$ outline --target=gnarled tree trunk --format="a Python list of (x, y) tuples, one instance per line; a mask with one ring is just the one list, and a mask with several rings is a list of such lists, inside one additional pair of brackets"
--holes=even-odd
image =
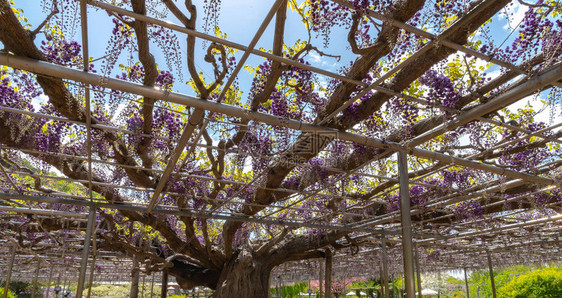
[(241, 249), (238, 253), (233, 254), (233, 257), (225, 265), (220, 276), (215, 292), (211, 297), (217, 298), (230, 297), (253, 297), (260, 298), (269, 296), (269, 288), (270, 274), (273, 267), (272, 262), (265, 257), (260, 257), (253, 254), (252, 250), (246, 247)]

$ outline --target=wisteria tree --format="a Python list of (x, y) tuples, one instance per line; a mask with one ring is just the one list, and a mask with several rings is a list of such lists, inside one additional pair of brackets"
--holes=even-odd
[[(501, 175), (414, 156), (410, 160), (412, 219), (419, 229), (446, 230), (449, 224), (504, 211), (527, 208), (547, 213), (560, 209), (560, 193), (558, 187), (535, 193), (544, 185), (518, 180), (508, 173), (523, 173), (559, 180), (560, 152), (558, 139), (562, 134), (546, 129), (548, 124), (534, 119), (540, 108), (505, 109), (503, 104), (466, 122), (455, 122), (461, 115), (475, 111), (524, 83), (560, 67), (562, 48), (562, 9), (559, 1), (460, 0), (456, 1), (390, 0), (292, 0), (280, 1), (272, 25), (272, 45), (263, 51), (284, 59), (264, 59), (254, 66), (232, 45), (206, 41), (119, 13), (108, 12), (105, 20), (114, 24), (104, 57), (89, 57), (91, 63), (84, 63), (82, 42), (72, 33), (79, 29), (79, 0), (43, 0), (41, 5), (46, 19), (33, 28), (13, 0), (0, 0), (0, 39), (4, 54), (25, 57), (79, 70), (89, 64), (89, 72), (171, 92), (188, 92), (198, 98), (280, 118), (276, 125), (172, 103), (162, 98), (148, 98), (103, 86), (91, 86), (91, 97), (86, 97), (83, 84), (51, 75), (37, 74), (4, 66), (0, 70), (0, 162), (23, 195), (87, 199), (90, 186), (94, 199), (115, 203), (148, 203), (173, 157), (182, 135), (191, 130), (188, 142), (165, 184), (159, 203), (186, 211), (180, 215), (104, 209), (98, 210), (96, 237), (100, 248), (132, 254), (140, 259), (146, 272), (166, 270), (185, 288), (205, 286), (215, 290), (214, 297), (268, 297), (270, 272), (278, 265), (295, 260), (323, 258), (327, 251), (361, 246), (360, 232), (333, 228), (363, 225), (399, 230), (397, 173), (394, 151), (343, 140), (339, 134), (348, 133), (437, 152), (506, 170)], [(116, 0), (103, 2), (143, 15), (173, 20), (186, 29), (199, 30), (226, 40), (229, 31), (220, 27), (221, 1)], [(39, 222), (13, 235), (32, 249), (35, 240), (49, 241), (48, 232), (65, 228), (64, 219), (25, 217), (21, 223)], [(520, 97), (539, 92), (545, 107), (560, 105), (558, 82), (545, 82)], [(497, 38), (498, 23), (515, 17), (506, 12), (515, 4), (526, 9), (522, 21)], [(304, 39), (287, 38), (286, 21), (291, 13), (302, 21)], [(340, 64), (336, 78), (313, 72), (317, 58)], [(289, 119), (327, 128), (326, 133), (292, 129), (283, 125)], [(34, 202), (37, 207), (82, 212), (84, 208)], [(254, 80), (229, 79), (240, 63)], [(69, 178), (73, 185), (64, 187), (49, 177)], [(426, 136), (426, 132), (449, 123), (442, 134)], [(519, 196), (517, 203), (490, 204)], [(3, 193), (13, 187), (6, 178), (2, 183)], [(552, 108), (551, 119), (559, 118), (560, 111)], [(88, 158), (92, 154), (91, 174)]]

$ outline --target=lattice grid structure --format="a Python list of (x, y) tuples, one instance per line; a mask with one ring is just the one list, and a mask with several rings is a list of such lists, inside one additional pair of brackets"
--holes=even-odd
[[(555, 114), (562, 82), (562, 25), (552, 21), (547, 36), (530, 36), (527, 44), (542, 38), (542, 44), (517, 49), (522, 53), (485, 50), (474, 32), (487, 33), (486, 23), (511, 1), (457, 1), (454, 12), (439, 12), (439, 2), (423, 1), (375, 1), (274, 1), (247, 46), (227, 39), (225, 35), (195, 29), (195, 6), (178, 7), (173, 1), (42, 1), (49, 16), (37, 30), (70, 30), (71, 26), (50, 21), (60, 15), (80, 15), (81, 40), (70, 63), (50, 57), (57, 36), (38, 47), (37, 32), (22, 26), (21, 14), (10, 1), (1, 0), (0, 31), (2, 75), (18, 93), (27, 87), (20, 76), (32, 76), (47, 99), (43, 110), (29, 104), (40, 95), (10, 101), (7, 91), (0, 107), (1, 233), (3, 267), (15, 262), (14, 278), (30, 280), (34, 271), (44, 280), (70, 272), (83, 290), (87, 264), (98, 266), (95, 281), (129, 280), (132, 272), (155, 274), (165, 271), (176, 277), (182, 287), (205, 286), (215, 289), (217, 298), (232, 288), (220, 286), (224, 273), (247, 248), (252, 256), (263, 250), (275, 258), (265, 276), (270, 284), (319, 279), (319, 259), (330, 259), (329, 277), (339, 279), (357, 276), (379, 277), (388, 282), (388, 275), (405, 275), (407, 293), (414, 293), (414, 258), (418, 271), (433, 272), (461, 268), (475, 269), (513, 264), (561, 262), (561, 123), (540, 123), (531, 117), (510, 118), (505, 108), (531, 96), (548, 94)], [(311, 53), (331, 57), (314, 46), (310, 27), (308, 42), (293, 49), (284, 43), (285, 27), (291, 13), (302, 16), (311, 28), (323, 22), (343, 22), (347, 40), (336, 47), (354, 58), (338, 72), (314, 63)], [(132, 40), (134, 58), (121, 77), (108, 70), (92, 70), (95, 61), (118, 61), (119, 53), (90, 60), (92, 21), (87, 19), (91, 12), (104, 11), (117, 24), (113, 33)], [(192, 92), (177, 92), (164, 80), (171, 73), (159, 70), (149, 48), (176, 35), (187, 38), (187, 62)], [(530, 6), (526, 18), (535, 13), (548, 20), (560, 9), (560, 2), (541, 1)], [(438, 71), (459, 76), (461, 85), (446, 87), (447, 77), (432, 76)], [(214, 81), (199, 75), (202, 62), (213, 63)], [(59, 145), (45, 144), (34, 134), (59, 134)], [(249, 69), (257, 79), (244, 91), (243, 73)], [(379, 32), (375, 39), (364, 41), (365, 23)], [(487, 73), (471, 64), (487, 64), (496, 74)], [(252, 96), (245, 102), (236, 95), (241, 90)], [(213, 16), (214, 1), (208, 1), (207, 16)], [(432, 13), (444, 19), (430, 27)], [(270, 34), (270, 49), (258, 48)], [(158, 129), (145, 123), (168, 120)], [(426, 26), (412, 21), (426, 15)], [(500, 37), (507, 40), (517, 27)], [(202, 43), (204, 54), (193, 54)], [(194, 272), (209, 270), (199, 279)], [(134, 77), (140, 64), (142, 76)], [(183, 64), (177, 56), (171, 64)]]

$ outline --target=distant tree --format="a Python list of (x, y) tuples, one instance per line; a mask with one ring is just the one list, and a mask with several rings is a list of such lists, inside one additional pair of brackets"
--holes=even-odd
[(562, 269), (557, 267), (550, 267), (548, 268), (541, 269), (517, 276), (503, 286), (498, 289), (498, 297), (513, 298), (553, 298), (562, 297)]

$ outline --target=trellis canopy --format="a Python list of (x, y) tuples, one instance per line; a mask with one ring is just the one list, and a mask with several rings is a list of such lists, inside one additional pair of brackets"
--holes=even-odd
[[(80, 268), (78, 292), (82, 292), (88, 256), (95, 261), (101, 282), (140, 273), (172, 275), (184, 289), (202, 286), (213, 289), (215, 297), (265, 297), (274, 283), (318, 279), (318, 266), (311, 260), (329, 258), (331, 278), (406, 276), (406, 292), (413, 293), (413, 264), (426, 271), (560, 261), (561, 167), (562, 7), (560, 1), (456, 0), (359, 0), (194, 1), (152, 0), (45, 0), (38, 2), (0, 0), (0, 171), (0, 242), (14, 244), (21, 272), (30, 272), (39, 258), (44, 279), (54, 263), (63, 262), (63, 269)], [(1, 245), (5, 263), (14, 253), (8, 245)]]

